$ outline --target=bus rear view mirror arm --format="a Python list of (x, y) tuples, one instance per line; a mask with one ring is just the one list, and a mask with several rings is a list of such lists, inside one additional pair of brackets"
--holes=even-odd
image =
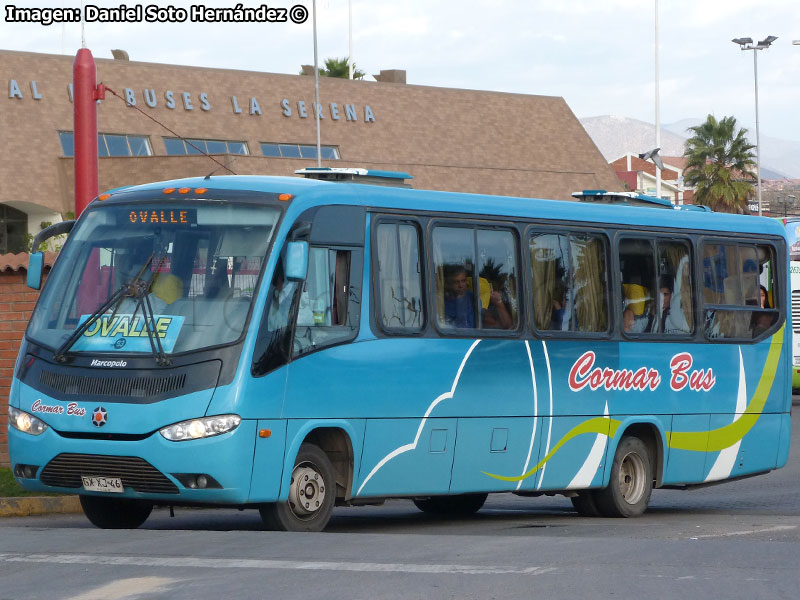
[(30, 255), (27, 273), (27, 286), (39, 290), (41, 286), (44, 257), (43, 253), (38, 251), (41, 244), (53, 237), (67, 233), (69, 233), (75, 224), (75, 220), (70, 220), (57, 223), (46, 228), (39, 232), (34, 238), (32, 245), (32, 251)]

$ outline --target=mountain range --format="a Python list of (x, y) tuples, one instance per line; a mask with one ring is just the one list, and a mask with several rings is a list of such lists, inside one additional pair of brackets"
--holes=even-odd
[[(652, 149), (655, 145), (655, 124), (625, 117), (606, 115), (579, 119), (581, 123), (606, 160), (610, 162), (630, 152), (636, 154), (643, 153)], [(791, 179), (800, 178), (800, 142), (780, 139), (761, 135), (761, 169), (762, 179)], [(660, 136), (661, 156), (683, 156), (685, 142), (688, 137), (688, 128), (702, 123), (706, 119), (691, 118), (668, 124), (662, 124)], [(755, 144), (755, 133), (753, 128), (747, 128), (749, 142)]]

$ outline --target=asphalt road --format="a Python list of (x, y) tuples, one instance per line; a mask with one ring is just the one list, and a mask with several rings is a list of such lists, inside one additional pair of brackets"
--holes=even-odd
[(419, 512), (410, 501), (390, 501), (381, 506), (336, 509), (327, 532), (319, 534), (289, 534), (263, 531), (256, 511), (177, 509), (172, 519), (166, 509), (158, 509), (140, 530), (107, 532), (93, 528), (81, 514), (0, 519), (0, 600), (36, 598), (63, 599), (213, 598), (233, 596), (239, 598), (545, 598), (568, 595), (588, 598), (645, 597), (650, 598), (800, 598), (800, 593), (800, 411), (793, 414), (793, 444), (788, 467), (763, 476), (692, 491), (655, 490), (649, 511), (639, 519), (581, 519), (564, 497), (523, 498), (505, 494), (491, 495), (484, 509), (471, 518), (436, 518)]

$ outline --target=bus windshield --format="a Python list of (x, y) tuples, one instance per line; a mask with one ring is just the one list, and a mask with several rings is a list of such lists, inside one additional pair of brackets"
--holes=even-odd
[[(248, 204), (183, 201), (179, 204), (109, 204), (91, 208), (73, 232), (48, 280), (27, 332), (29, 339), (62, 352), (150, 353), (156, 335), (164, 353), (186, 352), (233, 342), (241, 336), (270, 240), (280, 215), (278, 208)], [(90, 325), (73, 341), (67, 341), (87, 320)]]

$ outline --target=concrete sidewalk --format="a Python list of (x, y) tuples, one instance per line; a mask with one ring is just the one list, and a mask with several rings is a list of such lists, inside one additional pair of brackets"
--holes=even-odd
[(77, 513), (82, 512), (78, 496), (32, 496), (30, 497), (16, 497), (0, 498), (0, 518), (5, 517), (14, 517), (38, 515), (58, 513)]

